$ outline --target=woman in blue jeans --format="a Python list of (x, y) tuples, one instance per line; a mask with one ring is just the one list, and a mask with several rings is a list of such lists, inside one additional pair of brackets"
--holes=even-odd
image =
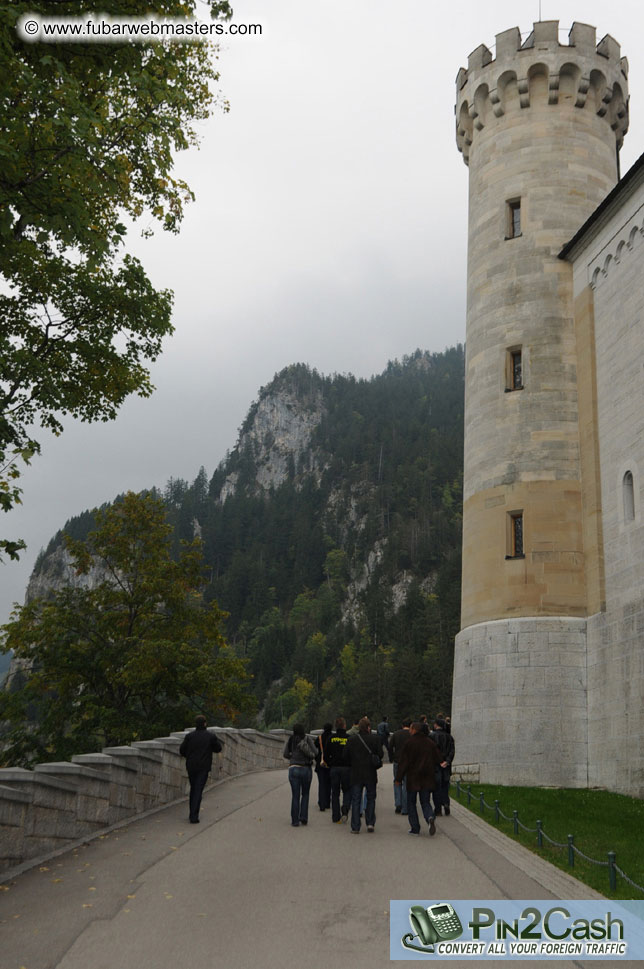
[(283, 755), (289, 762), (289, 780), (292, 792), (291, 809), (291, 824), (295, 826), (306, 825), (308, 821), (308, 813), (309, 793), (312, 777), (312, 767), (316, 754), (315, 748), (306, 735), (303, 724), (294, 724), (292, 736), (288, 740), (284, 749)]

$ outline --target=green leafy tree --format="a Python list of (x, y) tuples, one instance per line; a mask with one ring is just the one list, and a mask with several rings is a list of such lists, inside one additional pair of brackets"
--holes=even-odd
[(313, 633), (317, 624), (318, 616), (318, 605), (315, 599), (315, 595), (313, 591), (307, 588), (298, 595), (296, 597), (289, 615), (289, 623), (292, 625), (300, 639), (304, 639)]
[(203, 563), (199, 541), (186, 545), (178, 562), (169, 555), (170, 527), (166, 522), (163, 503), (157, 498), (129, 493), (111, 507), (95, 512), (96, 528), (84, 542), (68, 539), (66, 544), (85, 587), (64, 589), (47, 600), (39, 599), (16, 609), (14, 620), (2, 628), (1, 650), (12, 650), (23, 672), (21, 687), (0, 695), (0, 720), (11, 724), (4, 740), (6, 761), (26, 763), (36, 757), (61, 758), (99, 747), (148, 738), (181, 728), (198, 712), (231, 719), (248, 706), (246, 665), (227, 647), (220, 630), (224, 615), (214, 602), (205, 607), (201, 598)]
[(326, 636), (318, 630), (307, 641), (304, 648), (304, 659), (305, 663), (304, 670), (308, 678), (314, 682), (317, 690), (323, 678), (327, 653), (327, 643)]
[(330, 550), (326, 557), (324, 565), (324, 572), (329, 586), (339, 593), (344, 591), (349, 579), (349, 567), (345, 550), (335, 548)]
[(256, 691), (260, 698), (271, 682), (279, 678), (287, 662), (287, 653), (288, 637), (284, 622), (280, 612), (275, 606), (263, 613), (259, 623), (255, 627), (249, 643), (248, 651), (250, 659), (250, 666), (254, 679)]
[(302, 676), (296, 675), (292, 685), (287, 691), (279, 694), (276, 698), (272, 699), (266, 715), (269, 726), (292, 727), (295, 722), (302, 721), (308, 725), (310, 703), (314, 695), (314, 688), (312, 683)]
[[(6, 512), (20, 500), (20, 469), (40, 448), (33, 435), (34, 423), (60, 434), (64, 413), (88, 421), (112, 419), (123, 400), (132, 392), (147, 397), (153, 391), (145, 363), (159, 355), (163, 337), (171, 333), (171, 292), (155, 290), (138, 260), (122, 252), (124, 214), (134, 218), (144, 215), (176, 233), (191, 189), (172, 173), (174, 153), (196, 143), (196, 124), (209, 116), (214, 100), (208, 84), (218, 78), (207, 44), (28, 44), (19, 39), (15, 24), (25, 12), (77, 16), (96, 7), (84, 2), (20, 0), (0, 6), (0, 506)], [(198, 0), (157, 0), (154, 12), (174, 18), (194, 15)], [(109, 12), (114, 15), (141, 15), (139, 0), (111, 0)], [(16, 559), (24, 542), (1, 540), (0, 550)], [(230, 17), (229, 3), (211, 0), (212, 16)]]

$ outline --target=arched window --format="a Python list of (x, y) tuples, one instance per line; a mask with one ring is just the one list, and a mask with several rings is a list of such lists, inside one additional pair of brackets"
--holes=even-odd
[(635, 515), (634, 488), (633, 473), (629, 470), (624, 475), (622, 485), (623, 496), (624, 516), (625, 522), (634, 521)]

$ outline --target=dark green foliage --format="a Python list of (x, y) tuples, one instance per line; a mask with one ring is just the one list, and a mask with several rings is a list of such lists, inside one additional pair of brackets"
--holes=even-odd
[(67, 759), (74, 754), (161, 735), (192, 720), (196, 711), (211, 718), (235, 718), (241, 710), (254, 710), (254, 701), (245, 695), (246, 664), (229, 649), (221, 634), (223, 615), (215, 603), (203, 607), (203, 562), (199, 540), (184, 544), (176, 561), (170, 557), (170, 532), (162, 500), (151, 496), (128, 493), (105, 510), (95, 510), (95, 528), (83, 542), (67, 537), (64, 542), (78, 575), (94, 577), (85, 587), (64, 586), (45, 599), (36, 598), (15, 610), (11, 622), (0, 629), (0, 652), (12, 651), (28, 675), (13, 678), (8, 691), (0, 692), (0, 722), (2, 726), (2, 755), (9, 764), (27, 764), (40, 759)]
[[(171, 478), (163, 494), (176, 557), (182, 543), (200, 533), (207, 570), (205, 597), (227, 611), (226, 636), (241, 657), (248, 658), (265, 725), (274, 726), (301, 718), (313, 726), (338, 714), (367, 714), (379, 720), (385, 712), (393, 725), (404, 716), (450, 709), (453, 641), (459, 626), (463, 427), (464, 354), (461, 345), (440, 354), (416, 353), (367, 381), (347, 375), (323, 376), (301, 364), (285, 368), (259, 395), (242, 426), (238, 444), (208, 482), (203, 467), (193, 483)], [(257, 486), (259, 452), (271, 447), (270, 431), (258, 443), (254, 423), (263, 400), (280, 395), (300, 412), (319, 418), (308, 447), (288, 460), (286, 480), (268, 492)], [(92, 527), (82, 516), (66, 530)], [(219, 499), (227, 481), (226, 499)]]
[[(124, 251), (125, 216), (135, 219), (143, 214), (170, 232), (178, 232), (185, 204), (193, 197), (189, 185), (174, 176), (174, 154), (197, 142), (199, 125), (209, 116), (215, 99), (208, 83), (219, 79), (207, 44), (105, 44), (25, 43), (16, 27), (22, 15), (37, 13), (58, 17), (94, 11), (86, 0), (14, 0), (0, 4), (0, 393), (0, 510), (8, 511), (20, 501), (19, 477), (41, 445), (32, 437), (39, 425), (60, 434), (66, 413), (84, 421), (111, 420), (130, 393), (148, 398), (153, 390), (147, 367), (160, 353), (164, 336), (171, 335), (172, 292), (154, 289), (139, 260)], [(212, 18), (229, 19), (233, 13), (227, 0), (156, 0), (156, 15), (186, 18), (209, 7)], [(144, 11), (139, 0), (111, 0), (110, 14), (136, 17)], [(0, 538), (0, 552), (16, 560), (25, 543)]]

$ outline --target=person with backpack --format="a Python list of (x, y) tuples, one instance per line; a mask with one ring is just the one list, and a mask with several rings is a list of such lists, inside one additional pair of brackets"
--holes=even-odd
[(293, 726), (293, 733), (286, 743), (283, 753), (284, 758), (289, 761), (289, 781), (292, 793), (291, 806), (291, 826), (307, 825), (308, 819), (309, 794), (312, 778), (312, 766), (316, 757), (315, 747), (306, 735), (303, 724), (298, 723)]

